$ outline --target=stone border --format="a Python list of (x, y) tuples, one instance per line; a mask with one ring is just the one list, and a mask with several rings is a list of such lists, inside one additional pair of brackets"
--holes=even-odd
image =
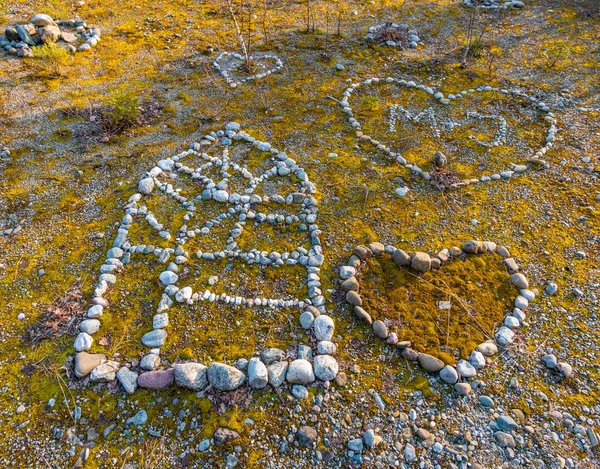
[(213, 62), (213, 66), (232, 88), (234, 88), (241, 84), (254, 80), (260, 79), (277, 72), (282, 69), (284, 65), (281, 59), (277, 55), (266, 53), (254, 54), (250, 56), (250, 60), (273, 60), (275, 63), (275, 67), (268, 69), (265, 67), (264, 71), (239, 80), (236, 80), (231, 74), (231, 69), (223, 68), (219, 62), (224, 58), (230, 56), (244, 63), (245, 58), (243, 55), (231, 52), (221, 52), (215, 59)]
[[(542, 158), (553, 145), (557, 131), (555, 117), (548, 106), (534, 97), (518, 91), (501, 89), (488, 86), (480, 86), (474, 89), (465, 90), (455, 94), (449, 94), (446, 98), (443, 93), (435, 90), (425, 85), (402, 79), (388, 78), (370, 78), (358, 83), (354, 83), (344, 91), (343, 99), (339, 102), (347, 116), (350, 124), (356, 131), (356, 135), (359, 140), (367, 141), (386, 154), (389, 158), (394, 159), (400, 164), (427, 181), (431, 181), (431, 174), (423, 170), (413, 163), (408, 162), (400, 153), (395, 151), (361, 131), (361, 124), (354, 116), (353, 110), (349, 103), (349, 99), (358, 88), (380, 83), (385, 84), (395, 84), (410, 89), (419, 90), (431, 96), (436, 100), (447, 105), (454, 101), (460, 101), (470, 94), (477, 93), (491, 92), (524, 99), (533, 105), (541, 112), (545, 114), (544, 119), (548, 124), (548, 130), (544, 137), (545, 145), (535, 151), (534, 155), (526, 160), (530, 163), (543, 167), (548, 167), (548, 163)], [(484, 183), (504, 179), (509, 179), (515, 174), (519, 174), (528, 170), (528, 166), (511, 163), (511, 169), (500, 172), (461, 181), (439, 189), (456, 189), (472, 184)]]
[[(84, 21), (72, 19), (68, 20), (53, 20), (50, 16), (43, 14), (38, 14), (31, 18), (31, 23), (22, 25), (17, 23), (14, 28), (7, 27), (4, 35), (0, 37), (0, 45), (7, 53), (20, 57), (33, 57), (33, 52), (31, 48), (47, 44), (57, 43), (61, 41), (66, 44), (66, 49), (71, 53), (88, 51), (100, 41), (100, 29), (88, 26)], [(72, 44), (79, 40), (85, 41), (77, 47)], [(75, 33), (69, 32), (65, 28), (75, 28)]]
[[(8, 236), (13, 235), (19, 233), (23, 227), (20, 223), (15, 226), (11, 228), (6, 228), (2, 230), (0, 228), (0, 236)], [(5, 161), (11, 161), (10, 155), (11, 153), (9, 149), (0, 145), (0, 162)]]
[[(477, 8), (490, 9), (498, 10), (499, 9), (505, 9), (512, 8), (521, 9), (525, 7), (525, 3), (520, 0), (512, 0), (506, 1), (502, 4), (497, 3), (497, 0), (484, 0), (483, 4), (477, 5)], [(463, 4), (468, 7), (474, 7), (472, 0), (463, 0)]]
[[(378, 45), (384, 44), (391, 47), (397, 47), (401, 49), (409, 48), (416, 49), (418, 45), (424, 45), (419, 36), (417, 31), (409, 29), (409, 26), (404, 24), (390, 23), (384, 23), (377, 26), (370, 27), (365, 39)], [(390, 40), (384, 43), (376, 41), (377, 32), (385, 28), (397, 30), (398, 32), (405, 33), (408, 37), (408, 41), (404, 43), (400, 41), (395, 42)]]
[[(85, 319), (80, 325), (80, 332), (74, 342), (76, 377), (83, 378), (89, 374), (91, 381), (112, 381), (117, 378), (127, 392), (132, 393), (138, 388), (163, 389), (174, 383), (198, 392), (210, 385), (219, 391), (232, 391), (247, 381), (251, 388), (260, 389), (269, 384), (278, 387), (286, 380), (291, 384), (304, 385), (319, 380), (329, 382), (338, 374), (338, 364), (333, 355), (338, 347), (332, 342), (334, 322), (325, 312), (325, 300), (320, 289), (320, 268), (324, 260), (319, 239), (320, 231), (317, 223), (317, 200), (311, 195), (317, 191), (302, 167), (284, 153), (240, 130), (240, 124), (229, 122), (224, 129), (204, 136), (199, 143), (193, 143), (189, 150), (159, 162), (141, 178), (137, 186), (138, 192), (129, 198), (119, 230), (102, 266), (92, 302)], [(157, 370), (160, 365), (160, 347), (166, 343), (169, 320), (167, 312), (176, 302), (191, 304), (201, 301), (218, 302), (236, 307), (288, 308), (296, 307), (303, 311), (300, 316), (300, 325), (318, 341), (313, 363), (309, 362), (311, 348), (299, 344), (297, 359), (288, 364), (283, 351), (268, 349), (250, 360), (238, 359), (237, 368), (221, 363), (214, 363), (209, 366), (193, 362), (174, 364), (172, 368)], [(109, 304), (103, 296), (117, 280), (116, 273), (135, 256), (145, 256), (153, 253), (164, 265), (173, 254), (174, 260), (158, 277), (165, 289), (153, 319), (153, 330), (142, 337), (142, 343), (152, 350), (140, 360), (140, 367), (148, 372), (139, 374), (116, 361), (107, 361), (104, 355), (87, 353), (93, 343), (93, 336), (100, 328), (100, 318)], [(249, 264), (258, 263), (273, 267), (299, 264), (306, 267), (309, 299), (303, 300), (294, 299), (246, 298), (225, 294), (218, 295), (209, 290), (194, 293), (191, 286), (177, 287), (179, 266), (188, 262), (190, 255), (184, 249), (185, 243), (193, 236), (210, 233), (210, 228), (227, 219), (238, 220), (231, 231), (226, 250), (207, 253), (197, 251), (196, 256), (208, 262), (225, 258), (232, 259), (238, 258)], [(311, 246), (309, 250), (301, 247), (290, 253), (262, 253), (256, 250), (241, 251), (234, 240), (240, 234), (247, 219), (258, 223), (301, 223), (300, 231), (306, 232)], [(144, 218), (164, 239), (171, 240), (173, 236), (145, 206), (144, 197), (153, 193), (155, 189), (173, 198), (185, 208), (184, 225), (175, 233), (176, 249), (130, 244), (129, 229), (136, 218)], [(249, 144), (268, 155), (274, 166), (256, 178), (246, 167), (229, 161), (229, 148), (236, 140)], [(288, 195), (260, 196), (253, 192), (264, 181), (277, 177), (284, 178), (293, 175), (299, 180), (297, 192)], [(196, 228), (189, 227), (196, 213), (195, 200), (214, 200), (216, 204), (227, 204), (223, 214)], [(169, 183), (177, 180), (177, 176), (187, 176), (203, 185), (202, 195), (188, 199)], [(264, 202), (300, 207), (299, 217), (257, 213), (253, 211)], [(249, 183), (243, 194), (227, 192), (228, 171), (239, 173)], [(201, 157), (206, 162), (196, 169), (182, 163), (189, 154)], [(207, 169), (218, 167), (224, 180), (217, 183), (204, 174)], [(221, 157), (211, 157), (201, 148), (223, 146)]]
[[(470, 383), (458, 381), (476, 376), (477, 370), (486, 367), (486, 358), (497, 354), (499, 348), (507, 347), (514, 341), (515, 331), (525, 319), (525, 312), (530, 301), (535, 297), (535, 293), (527, 289), (529, 285), (526, 276), (519, 272), (520, 268), (506, 247), (497, 247), (496, 242), (468, 241), (462, 248), (454, 247), (440, 251), (433, 257), (425, 253), (417, 252), (412, 255), (393, 246), (385, 246), (379, 242), (371, 243), (368, 247), (359, 245), (355, 247), (347, 265), (340, 267), (341, 288), (346, 292), (346, 301), (352, 306), (356, 317), (372, 326), (374, 334), (381, 339), (401, 350), (402, 356), (418, 364), (428, 372), (435, 373), (446, 383), (455, 385), (455, 390), (460, 394), (468, 394), (471, 390)], [(515, 307), (512, 313), (506, 316), (503, 325), (496, 330), (494, 339), (481, 344), (472, 352), (467, 360), (461, 359), (454, 365), (445, 365), (441, 360), (425, 353), (420, 353), (410, 348), (410, 342), (400, 342), (395, 332), (389, 332), (384, 322), (380, 320), (373, 321), (370, 315), (362, 307), (362, 299), (359, 294), (360, 284), (355, 276), (362, 265), (372, 256), (379, 257), (386, 252), (398, 267), (409, 267), (419, 273), (440, 268), (445, 263), (451, 260), (468, 256), (481, 254), (486, 252), (497, 253), (503, 258), (502, 262), (510, 273), (510, 283), (521, 291), (515, 300)]]

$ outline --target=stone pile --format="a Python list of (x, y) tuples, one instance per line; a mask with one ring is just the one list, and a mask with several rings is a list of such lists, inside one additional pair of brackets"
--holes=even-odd
[[(447, 187), (435, 186), (439, 189), (456, 189), (470, 185), (510, 179), (514, 176), (526, 172), (531, 166), (548, 167), (548, 162), (542, 158), (555, 143), (557, 131), (555, 115), (545, 103), (534, 97), (516, 90), (508, 90), (495, 87), (482, 85), (478, 87), (446, 95), (428, 86), (409, 80), (389, 77), (385, 78), (370, 78), (358, 83), (354, 83), (346, 89), (340, 104), (348, 117), (348, 121), (355, 130), (358, 139), (370, 143), (389, 157), (430, 183), (435, 185), (430, 172), (422, 169), (417, 164), (407, 161), (401, 153), (391, 148), (386, 144), (375, 139), (363, 131), (361, 122), (356, 118), (350, 100), (354, 93), (359, 89), (374, 85), (393, 85), (429, 95), (433, 100), (445, 105), (449, 105), (468, 100), (470, 95), (477, 93), (485, 93), (514, 98), (524, 101), (542, 115), (548, 126), (545, 135), (540, 135), (540, 140), (545, 142), (543, 146), (533, 151), (532, 155), (526, 160), (528, 164), (520, 164), (510, 163), (510, 169), (490, 174), (480, 174), (451, 184)], [(435, 112), (431, 109), (426, 109), (415, 117), (399, 105), (391, 105), (390, 130), (393, 132), (400, 116), (416, 122), (421, 119), (427, 119), (435, 122)], [(505, 142), (507, 134), (506, 122), (501, 116), (480, 115), (472, 111), (468, 117), (472, 119), (485, 119), (499, 121), (499, 129), (492, 143), (477, 142), (486, 146), (500, 146)]]
[(384, 44), (391, 47), (396, 47), (404, 49), (407, 48), (415, 49), (420, 45), (424, 45), (416, 30), (410, 29), (408, 25), (404, 24), (389, 23), (385, 23), (370, 28), (365, 38), (369, 41), (379, 44)]
[[(242, 54), (227, 52), (221, 52), (215, 59), (213, 63), (213, 67), (226, 81), (233, 89), (241, 84), (251, 81), (267, 77), (271, 74), (279, 72), (284, 66), (283, 62), (277, 55), (266, 53), (254, 54), (249, 57), (250, 61), (259, 71), (245, 77), (241, 71), (235, 71), (245, 64), (245, 58)], [(265, 64), (270, 61), (275, 65), (270, 67)]]
[[(454, 386), (455, 391), (463, 395), (471, 393), (471, 386), (466, 380), (475, 377), (478, 370), (485, 367), (488, 359), (510, 345), (515, 340), (515, 334), (525, 319), (525, 313), (530, 301), (535, 298), (535, 293), (528, 289), (529, 285), (527, 278), (520, 272), (520, 267), (506, 248), (489, 241), (469, 241), (461, 248), (455, 246), (449, 249), (443, 249), (434, 256), (421, 252), (410, 254), (396, 247), (375, 242), (367, 246), (356, 246), (346, 266), (341, 266), (339, 274), (346, 301), (352, 306), (355, 316), (372, 327), (373, 333), (379, 338), (396, 347), (402, 357), (419, 364), (426, 371), (437, 374), (441, 380)], [(520, 291), (515, 299), (513, 311), (505, 317), (503, 324), (496, 331), (494, 338), (478, 345), (466, 360), (460, 360), (453, 366), (429, 354), (419, 352), (411, 348), (411, 342), (401, 340), (395, 332), (391, 331), (383, 320), (373, 318), (363, 307), (358, 276), (361, 267), (372, 257), (382, 256), (385, 252), (399, 268), (408, 268), (420, 273), (438, 269), (451, 260), (486, 253), (495, 253), (503, 258), (502, 262), (509, 273), (509, 283)]]
[(464, 0), (463, 4), (469, 7), (474, 7), (488, 9), (504, 9), (515, 8), (519, 9), (524, 8), (525, 4), (522, 0), (512, 0), (503, 2), (498, 0)]
[[(80, 332), (74, 342), (76, 375), (80, 378), (89, 375), (91, 381), (111, 381), (117, 378), (129, 393), (139, 387), (162, 389), (174, 383), (195, 390), (204, 389), (209, 383), (217, 390), (233, 390), (247, 382), (250, 387), (260, 389), (268, 384), (279, 386), (285, 381), (295, 386), (292, 393), (309, 396), (303, 387), (316, 381), (329, 382), (337, 376), (336, 346), (332, 341), (335, 321), (325, 313), (325, 299), (320, 288), (320, 268), (324, 261), (317, 223), (317, 200), (312, 196), (317, 190), (302, 168), (284, 153), (240, 130), (239, 124), (230, 121), (224, 129), (205, 136), (187, 151), (160, 161), (139, 180), (137, 193), (130, 197), (117, 235), (103, 265), (87, 317), (80, 325)], [(260, 357), (238, 360), (235, 367), (219, 363), (208, 366), (198, 363), (179, 363), (161, 370), (160, 347), (166, 344), (169, 322), (168, 310), (177, 303), (192, 305), (199, 302), (218, 302), (234, 308), (298, 308), (301, 312), (299, 320), (302, 327), (315, 339), (316, 352), (299, 343), (295, 360), (288, 363), (283, 352), (275, 349), (261, 352)], [(167, 268), (158, 274), (159, 284), (165, 288), (153, 319), (153, 330), (143, 335), (142, 343), (151, 350), (140, 362), (141, 374), (115, 361), (108, 361), (104, 355), (87, 353), (93, 346), (93, 336), (100, 328), (100, 319), (108, 307), (105, 294), (117, 280), (117, 273), (135, 257), (146, 257), (151, 254), (157, 257), (160, 265), (169, 262)], [(208, 252), (197, 251), (194, 256), (208, 263), (225, 258), (273, 268), (295, 265), (305, 266), (307, 275), (308, 298), (249, 298), (225, 293), (217, 294), (209, 290), (194, 292), (191, 285), (178, 286), (180, 266), (188, 262), (191, 255), (183, 247), (190, 238), (211, 234), (211, 229), (228, 219), (235, 222), (223, 250)], [(267, 222), (275, 226), (297, 225), (300, 232), (305, 233), (311, 248), (300, 246), (291, 252), (266, 252), (241, 250), (236, 240), (248, 224), (260, 225)], [(180, 203), (186, 209), (183, 224), (175, 233), (169, 232), (148, 209), (144, 200), (154, 192), (163, 193)], [(235, 144), (246, 144), (267, 155), (272, 166), (257, 177), (248, 170), (247, 165), (234, 163), (229, 156), (229, 147)], [(129, 230), (135, 219), (143, 218), (166, 240), (175, 240), (177, 247), (161, 249), (145, 245), (134, 245), (129, 237)], [(257, 195), (255, 189), (269, 180), (292, 177), (297, 191), (290, 194)], [(222, 214), (200, 225), (192, 222), (203, 213), (196, 213), (196, 201), (210, 201), (224, 207)], [(172, 184), (177, 178), (190, 177), (200, 188), (200, 195), (184, 197)], [(300, 214), (284, 216), (276, 213), (264, 213), (259, 209), (266, 203), (275, 204), (288, 211), (295, 209)], [(241, 193), (230, 191), (229, 180), (233, 174), (240, 176), (247, 186)], [(191, 155), (206, 162), (195, 168), (184, 165), (184, 159)], [(220, 156), (211, 156), (201, 148), (223, 146)], [(208, 175), (211, 169), (217, 169), (223, 179), (215, 182)], [(209, 285), (218, 283), (218, 277), (212, 276)]]
[(13, 25), (6, 28), (3, 36), (0, 36), (0, 45), (7, 53), (20, 57), (33, 57), (33, 48), (46, 44), (60, 44), (73, 53), (77, 51), (88, 51), (100, 41), (100, 30), (86, 25), (84, 21), (79, 20), (55, 21), (47, 14), (37, 14), (31, 18), (30, 23)]

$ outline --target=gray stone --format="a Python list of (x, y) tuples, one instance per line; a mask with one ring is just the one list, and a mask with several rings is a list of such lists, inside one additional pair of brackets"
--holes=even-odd
[(479, 395), (479, 402), (482, 406), (487, 407), (492, 407), (495, 405), (493, 400), (489, 397), (485, 395), (481, 395), (480, 397)]
[(511, 284), (520, 289), (526, 289), (530, 286), (527, 279), (523, 274), (519, 273), (515, 273), (510, 276), (510, 280)]
[(225, 444), (240, 438), (240, 435), (235, 431), (224, 427), (220, 427), (216, 429), (213, 435), (213, 440), (215, 445), (220, 445)]
[(376, 336), (382, 339), (386, 339), (388, 335), (388, 329), (386, 325), (382, 321), (378, 320), (373, 323), (372, 327), (374, 332)]
[(132, 394), (136, 391), (137, 385), (138, 373), (132, 371), (127, 367), (123, 367), (118, 370), (116, 377), (124, 389), (127, 393)]
[(279, 361), (281, 362), (276, 362), (268, 366), (267, 370), (268, 372), (268, 382), (274, 387), (278, 387), (282, 385), (285, 380), (288, 367), (288, 363), (285, 361)]
[(503, 347), (511, 344), (514, 340), (515, 333), (509, 328), (505, 326), (501, 326), (495, 333), (495, 339), (498, 344)]
[(45, 14), (37, 14), (31, 18), (30, 22), (36, 26), (41, 27), (49, 25), (52, 25), (56, 24), (53, 19), (49, 15)]
[[(155, 183), (154, 182), (153, 178), (149, 177), (146, 178), (142, 179), (141, 179), (138, 184), (138, 188), (137, 189), (139, 193), (147, 195), (151, 194), (154, 188)], [(88, 49), (89, 51), (89, 46)]]
[(446, 365), (439, 359), (428, 354), (422, 353), (418, 357), (418, 362), (420, 366), (429, 372), (435, 373), (441, 371)]
[(127, 419), (126, 424), (127, 426), (131, 425), (136, 426), (140, 426), (146, 424), (148, 420), (148, 416), (146, 411), (142, 409), (142, 410), (138, 411), (134, 416)]
[(266, 348), (261, 353), (261, 360), (267, 365), (271, 364), (278, 361), (284, 360), (286, 355), (284, 351), (276, 348)]
[(411, 264), (411, 259), (409, 255), (404, 251), (399, 249), (397, 249), (392, 256), (393, 261), (399, 266), (406, 266)]
[(93, 369), (90, 375), (90, 381), (108, 382), (112, 381), (116, 378), (116, 374), (119, 368), (119, 363), (115, 361), (106, 361)]
[(501, 430), (505, 431), (506, 432), (510, 432), (516, 429), (518, 425), (510, 416), (506, 415), (500, 415), (497, 420), (496, 422)]
[(373, 323), (371, 316), (361, 307), (357, 306), (353, 308), (353, 309), (355, 316), (360, 320), (370, 325)]
[(191, 363), (178, 363), (173, 365), (175, 382), (179, 386), (190, 389), (194, 391), (200, 391), (206, 388), (208, 385), (207, 367), (199, 363), (189, 362)]
[(85, 352), (78, 352), (75, 357), (75, 374), (78, 378), (82, 378), (88, 375), (95, 368), (106, 361), (106, 355), (102, 354), (92, 354)]
[(167, 332), (162, 329), (157, 329), (147, 333), (142, 336), (142, 343), (148, 347), (153, 348), (157, 348), (161, 347), (165, 343), (167, 336)]
[(295, 398), (300, 399), (306, 399), (310, 396), (309, 395), (308, 389), (304, 386), (300, 384), (293, 384), (291, 387), (291, 393)]
[(494, 437), (499, 445), (500, 446), (504, 448), (515, 448), (516, 446), (514, 439), (510, 434), (500, 431), (498, 431), (494, 433)]
[(261, 389), (265, 387), (268, 383), (268, 373), (267, 368), (263, 362), (257, 357), (254, 357), (250, 359), (248, 366), (248, 382), (249, 386), (255, 389)]
[(313, 325), (314, 334), (318, 341), (326, 340), (330, 340), (332, 338), (334, 330), (334, 322), (332, 318), (328, 316), (323, 314), (315, 318)]
[(555, 369), (565, 377), (568, 378), (572, 376), (573, 372), (572, 366), (565, 362), (558, 362)]
[(339, 371), (338, 364), (335, 358), (329, 355), (319, 355), (314, 358), (313, 362), (314, 370), (314, 375), (319, 379), (323, 381), (329, 381), (333, 380)]
[(439, 373), (441, 379), (445, 382), (451, 384), (455, 384), (458, 380), (458, 374), (455, 368), (450, 365), (446, 365)]
[(541, 360), (542, 360), (546, 367), (552, 369), (556, 368), (557, 364), (557, 358), (556, 356), (552, 354), (548, 354), (548, 355), (543, 356)]
[(420, 252), (416, 252), (411, 259), (411, 267), (419, 272), (425, 272), (431, 270), (431, 257), (426, 253)]
[(208, 380), (212, 386), (221, 391), (231, 391), (236, 389), (242, 385), (246, 381), (246, 377), (243, 372), (242, 372), (236, 368), (220, 363), (212, 363), (208, 369)]
[(317, 431), (312, 427), (306, 425), (301, 427), (300, 427), (296, 434), (297, 439), (299, 444), (306, 447), (311, 446), (315, 444), (318, 438)]
[(286, 377), (287, 381), (293, 384), (309, 384), (314, 382), (315, 378), (312, 366), (307, 360), (303, 359), (298, 359), (291, 362), (288, 368)]

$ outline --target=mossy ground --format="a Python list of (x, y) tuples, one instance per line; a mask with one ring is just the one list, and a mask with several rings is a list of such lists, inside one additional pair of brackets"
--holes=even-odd
[[(29, 61), (2, 56), (0, 71), (0, 142), (12, 150), (13, 160), (1, 165), (0, 194), (2, 223), (26, 220), (19, 235), (0, 239), (1, 371), (8, 389), (0, 395), (0, 420), (5, 438), (0, 446), (0, 458), (22, 468), (43, 464), (34, 450), (14, 453), (12, 449), (47, 439), (51, 424), (69, 422), (68, 411), (77, 395), (90, 425), (99, 427), (146, 407), (151, 423), (173, 431), (165, 440), (176, 441), (175, 422), (160, 417), (164, 403), (181, 398), (174, 412), (187, 407), (201, 422), (196, 442), (222, 424), (241, 431), (243, 447), (250, 443), (249, 431), (240, 423), (247, 417), (254, 418), (262, 434), (290, 426), (276, 397), (258, 393), (247, 411), (235, 406), (225, 411), (175, 388), (160, 394), (141, 392), (120, 408), (117, 397), (97, 388), (69, 391), (57, 376), (65, 376), (61, 367), (73, 350), (70, 336), (32, 348), (19, 340), (25, 330), (43, 314), (45, 307), (79, 279), (89, 299), (96, 275), (123, 213), (122, 206), (134, 190), (137, 179), (159, 159), (178, 153), (205, 132), (220, 129), (227, 120), (237, 120), (257, 138), (268, 140), (301, 163), (318, 186), (319, 218), (327, 261), (323, 272), (324, 288), (336, 288), (336, 271), (355, 244), (379, 240), (412, 250), (434, 251), (470, 239), (490, 239), (509, 246), (528, 269), (535, 288), (556, 280), (562, 294), (540, 301), (536, 314), (543, 315), (525, 335), (526, 353), (520, 357), (526, 371), (518, 373), (524, 387), (550, 392), (551, 379), (535, 366), (541, 344), (556, 347), (587, 373), (587, 380), (598, 383), (598, 371), (578, 345), (583, 334), (593, 335), (586, 322), (593, 313), (589, 302), (578, 302), (568, 292), (576, 285), (589, 292), (598, 281), (598, 237), (597, 181), (592, 174), (569, 170), (587, 155), (598, 169), (597, 112), (578, 112), (574, 106), (598, 106), (598, 18), (586, 17), (586, 2), (529, 2), (526, 10), (502, 12), (495, 21), (485, 12), (478, 17), (479, 27), (491, 23), (482, 41), (496, 52), (471, 61), (467, 68), (459, 67), (469, 12), (453, 1), (364, 3), (349, 2), (329, 8), (346, 10), (340, 36), (328, 36), (329, 59), (323, 58), (326, 3), (314, 2), (320, 29), (310, 34), (303, 32), (304, 4), (277, 3), (268, 13), (269, 42), (258, 39), (264, 32), (258, 26), (256, 48), (274, 51), (286, 60), (283, 73), (231, 90), (210, 70), (211, 58), (202, 54), (208, 44), (227, 50), (238, 50), (233, 27), (220, 5), (186, 0), (145, 2), (93, 1), (75, 9), (70, 3), (12, 0), (0, 7), (2, 23), (26, 19), (39, 11), (63, 18), (78, 16), (103, 30), (103, 41), (89, 54), (77, 54), (65, 68), (65, 78), (42, 77)], [(469, 187), (452, 194), (440, 194), (388, 161), (368, 144), (357, 143), (342, 111), (327, 95), (339, 98), (349, 82), (387, 74), (412, 79), (443, 89), (461, 90), (485, 83), (537, 93), (557, 111), (561, 135), (549, 154), (550, 170), (529, 172), (512, 181)], [(435, 400), (425, 375), (400, 360), (378, 361), (394, 354), (357, 321), (343, 304), (328, 304), (337, 323), (339, 358), (344, 370), (357, 363), (362, 369), (340, 393), (350, 403), (356, 394), (373, 387), (385, 397), (420, 389)], [(175, 319), (174, 342), (170, 357), (238, 358), (263, 345), (285, 345), (293, 333), (301, 341), (303, 332), (285, 325), (281, 342), (270, 326), (283, 318), (264, 318), (259, 336), (250, 340), (222, 327), (224, 314), (240, 322), (239, 333), (256, 320), (250, 311), (220, 311), (202, 305), (188, 323), (185, 313)], [(63, 115), (60, 110), (102, 104), (118, 86), (164, 104), (162, 116), (105, 144), (67, 137), (83, 120)], [(143, 305), (157, 299), (151, 273), (140, 267), (110, 295), (117, 308), (103, 319), (103, 332), (119, 340), (123, 353), (138, 353), (140, 332), (151, 323), (150, 310)], [(427, 46), (414, 52), (370, 46), (361, 39), (368, 27), (392, 18), (416, 25)], [(154, 444), (141, 439), (142, 433), (134, 429), (135, 441), (99, 439), (87, 467), (101, 467), (115, 457), (118, 466), (133, 460), (154, 468), (149, 459)], [(556, 401), (570, 406), (599, 398), (573, 382), (562, 386)], [(164, 465), (176, 465), (165, 441), (156, 441)], [(494, 371), (508, 378), (516, 372), (512, 362), (499, 362)], [(260, 450), (242, 457), (245, 467), (260, 467)], [(394, 195), (399, 177), (412, 189), (402, 200)], [(47, 462), (66, 467), (64, 452), (56, 451)], [(37, 371), (25, 379), (21, 367), (38, 363)], [(588, 259), (573, 262), (573, 253), (585, 247)], [(546, 404), (537, 400), (528, 411), (544, 413)], [(51, 413), (43, 409), (49, 398), (58, 400)], [(26, 404), (27, 413), (14, 415), (18, 401)], [(13, 423), (32, 420), (26, 429), (16, 430)], [(22, 323), (15, 318), (20, 311), (28, 316)], [(343, 71), (335, 71), (337, 61), (346, 65)], [(205, 456), (193, 454), (192, 461), (202, 461)], [(468, 273), (473, 283), (481, 272)]]

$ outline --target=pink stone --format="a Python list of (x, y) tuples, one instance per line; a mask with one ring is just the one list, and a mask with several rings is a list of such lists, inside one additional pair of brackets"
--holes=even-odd
[(137, 382), (140, 387), (149, 389), (158, 390), (163, 390), (167, 388), (174, 383), (174, 369), (170, 368), (171, 369), (150, 371), (149, 372), (143, 373), (139, 376)]
[(393, 345), (397, 344), (399, 340), (397, 334), (393, 332), (388, 335), (387, 340), (386, 340), (388, 344), (392, 344)]

